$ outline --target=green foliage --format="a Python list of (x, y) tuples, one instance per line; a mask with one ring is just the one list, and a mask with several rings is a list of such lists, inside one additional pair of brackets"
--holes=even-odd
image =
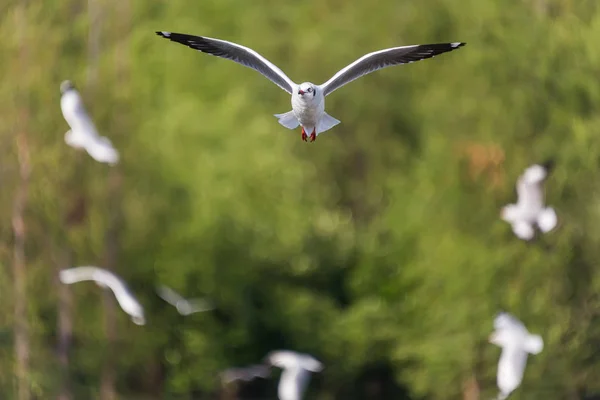
[[(199, 398), (221, 391), (218, 375), (224, 368), (259, 362), (271, 350), (285, 348), (314, 354), (327, 368), (311, 380), (309, 399), (400, 399), (403, 386), (412, 398), (460, 399), (469, 379), (476, 378), (483, 398), (494, 396), (498, 349), (486, 342), (495, 313), (503, 309), (514, 313), (546, 341), (543, 353), (530, 357), (523, 384), (514, 394), (515, 399), (573, 398), (599, 390), (600, 363), (595, 350), (600, 339), (598, 258), (600, 245), (599, 123), (600, 13), (596, 1), (525, 0), (500, 3), (492, 0), (393, 2), (351, 4), (334, 0), (276, 3), (272, 1), (168, 2), (92, 1), (99, 13), (91, 19), (85, 2), (70, 0), (21, 3), (12, 0), (0, 7), (0, 73), (4, 78), (0, 90), (0, 208), (5, 224), (0, 225), (0, 291), (5, 294), (0, 311), (0, 393), (10, 398), (13, 392), (11, 251), (13, 242), (10, 223), (13, 197), (19, 181), (14, 139), (19, 120), (25, 114), (32, 166), (27, 213), (28, 316), (32, 342), (31, 386), (39, 398), (50, 398), (58, 391), (59, 367), (55, 352), (57, 336), (57, 269), (65, 267), (60, 255), (68, 248), (76, 265), (106, 263), (106, 235), (118, 235), (117, 272), (125, 278), (146, 308), (148, 324), (140, 328), (118, 311), (115, 344), (106, 341), (102, 290), (91, 283), (75, 285), (70, 375), (78, 399), (98, 396), (103, 363), (112, 351), (120, 398)], [(272, 115), (290, 110), (289, 96), (250, 69), (157, 38), (158, 29), (229, 39), (256, 49), (298, 81), (324, 82), (336, 71), (367, 52), (391, 46), (443, 41), (466, 41), (467, 47), (428, 61), (380, 71), (356, 81), (327, 98), (327, 112), (343, 122), (311, 144), (300, 142), (300, 132), (283, 129)], [(500, 207), (515, 200), (514, 182), (526, 166), (552, 157), (557, 166), (547, 183), (547, 199), (558, 212), (560, 227), (531, 244), (519, 241), (498, 217)], [(59, 83), (64, 79), (75, 81), (98, 127), (118, 147), (122, 162), (113, 171), (63, 143), (66, 126), (59, 108)], [(190, 297), (208, 296), (218, 309), (184, 318), (154, 294), (156, 284), (165, 284)], [(26, 37), (15, 35), (20, 7), (24, 7)], [(275, 399), (277, 374), (259, 396)], [(395, 392), (368, 392), (375, 384), (396, 386)], [(98, 56), (94, 57), (90, 32), (98, 28)], [(109, 194), (114, 175), (120, 180), (117, 196)], [(22, 71), (18, 60), (24, 50), (27, 67)], [(117, 233), (110, 231), (113, 218), (118, 220)]]

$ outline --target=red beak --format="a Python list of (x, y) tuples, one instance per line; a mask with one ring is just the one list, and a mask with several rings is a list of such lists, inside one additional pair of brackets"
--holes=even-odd
[(298, 94), (303, 95), (305, 92), (306, 91), (300, 90), (299, 89)]

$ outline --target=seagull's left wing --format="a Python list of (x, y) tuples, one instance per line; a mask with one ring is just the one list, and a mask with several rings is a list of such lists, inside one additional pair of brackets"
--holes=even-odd
[(283, 71), (255, 51), (242, 45), (218, 39), (211, 38), (178, 33), (160, 31), (155, 33), (160, 36), (202, 52), (223, 58), (228, 59), (253, 69), (259, 72), (287, 92), (291, 94), (296, 85)]
[(330, 79), (320, 86), (324, 96), (326, 96), (342, 86), (367, 74), (389, 66), (411, 63), (417, 61), (433, 57), (440, 54), (454, 50), (465, 45), (467, 43), (459, 42), (449, 43), (415, 45), (391, 48), (370, 53), (360, 58), (338, 72)]

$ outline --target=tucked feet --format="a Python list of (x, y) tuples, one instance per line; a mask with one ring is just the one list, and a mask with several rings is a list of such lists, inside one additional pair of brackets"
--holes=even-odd
[(316, 140), (316, 128), (314, 128), (313, 131), (310, 136), (310, 141), (313, 142)]
[(304, 127), (302, 127), (302, 129), (301, 136), (302, 140), (306, 142), (307, 140), (307, 135), (304, 129)]

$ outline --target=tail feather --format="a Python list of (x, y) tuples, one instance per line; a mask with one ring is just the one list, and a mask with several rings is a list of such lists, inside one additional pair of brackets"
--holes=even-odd
[(340, 121), (334, 118), (328, 114), (327, 113), (323, 113), (323, 115), (317, 125), (316, 129), (317, 135), (326, 131), (330, 129), (340, 123)]
[(557, 224), (557, 217), (556, 213), (553, 208), (547, 207), (538, 215), (537, 223), (539, 227), (542, 232), (546, 233), (552, 230)]
[(289, 129), (294, 129), (298, 127), (299, 126), (299, 122), (295, 115), (294, 115), (293, 111), (291, 111), (281, 114), (275, 114), (274, 116), (278, 118), (279, 120), (278, 122), (285, 127)]
[(531, 335), (531, 334), (526, 338), (525, 345), (525, 350), (529, 353), (533, 354), (537, 354), (541, 352), (543, 349), (544, 344), (543, 343), (543, 339), (538, 335)]

